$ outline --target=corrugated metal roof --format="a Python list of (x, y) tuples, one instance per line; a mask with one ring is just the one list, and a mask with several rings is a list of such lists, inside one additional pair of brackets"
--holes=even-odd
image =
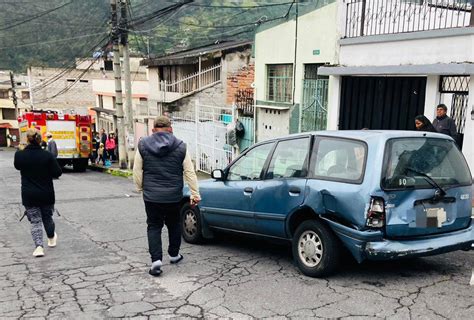
[(246, 46), (252, 45), (254, 41), (247, 40), (243, 41), (228, 41), (210, 45), (200, 47), (177, 52), (157, 57), (157, 58), (144, 59), (140, 64), (150, 67), (163, 65), (196, 63), (199, 56), (225, 51), (227, 51)]

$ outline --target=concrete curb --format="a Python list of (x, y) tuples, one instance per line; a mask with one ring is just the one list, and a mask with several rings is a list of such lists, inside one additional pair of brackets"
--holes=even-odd
[(88, 165), (89, 170), (105, 173), (110, 174), (114, 176), (118, 176), (127, 178), (132, 176), (133, 172), (129, 170), (117, 168), (110, 167), (108, 168), (103, 166), (97, 165)]

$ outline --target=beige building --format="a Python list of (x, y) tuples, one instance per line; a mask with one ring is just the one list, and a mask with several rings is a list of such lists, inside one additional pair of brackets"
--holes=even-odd
[[(95, 65), (96, 68), (87, 69), (86, 62), (79, 63), (79, 68), (68, 69), (56, 68), (30, 67), (28, 70), (28, 76), (31, 81), (31, 96), (34, 109), (53, 110), (61, 110), (65, 112), (75, 112), (79, 114), (89, 114), (89, 109), (95, 106), (95, 96), (92, 90), (92, 81), (99, 79), (113, 79), (113, 72), (107, 70), (98, 68), (96, 63), (89, 61), (89, 65)], [(105, 64), (104, 60), (99, 63)]]
[[(95, 107), (91, 109), (95, 112), (96, 126), (96, 130), (104, 129), (107, 132), (115, 131), (117, 126), (116, 113), (116, 105), (115, 80), (113, 79), (97, 79), (92, 81), (92, 89), (95, 100)], [(147, 118), (158, 115), (148, 110), (148, 93), (149, 87), (145, 68), (131, 73), (132, 85), (132, 106), (134, 118), (134, 123), (137, 139), (147, 133)], [(124, 106), (126, 98), (125, 88), (125, 84), (122, 80), (122, 87)]]
[[(13, 146), (17, 146), (19, 139), (19, 134), (17, 117), (12, 97), (12, 88), (10, 78), (10, 71), (0, 71), (0, 147)], [(29, 107), (29, 94), (27, 81), (27, 77), (22, 75), (14, 75), (15, 87), (17, 97), (18, 109), (19, 112)]]
[(309, 131), (325, 129), (327, 118), (327, 99), (329, 88), (328, 76), (320, 76), (319, 69), (323, 65), (337, 63), (338, 55), (338, 7), (335, 1), (320, 1), (311, 3), (300, 3), (299, 8), (299, 16), (293, 11), (287, 20), (267, 23), (258, 28), (255, 38), (255, 92), (257, 124), (256, 129), (257, 140), (259, 141), (302, 131)]

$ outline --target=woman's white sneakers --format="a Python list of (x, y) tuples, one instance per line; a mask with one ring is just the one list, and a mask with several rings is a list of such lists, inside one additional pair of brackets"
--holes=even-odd
[(56, 233), (55, 233), (53, 238), (48, 238), (48, 247), (55, 247), (57, 244), (57, 239), (58, 237)]
[[(45, 255), (44, 250), (45, 249), (41, 246), (37, 246), (33, 253), (34, 258), (35, 257), (42, 257)], [(48, 238), (48, 247), (56, 247), (57, 243), (57, 239), (58, 237), (56, 233), (55, 233), (53, 238)]]
[(44, 255), (44, 251), (43, 247), (39, 246), (34, 250), (33, 255), (35, 257), (43, 257)]

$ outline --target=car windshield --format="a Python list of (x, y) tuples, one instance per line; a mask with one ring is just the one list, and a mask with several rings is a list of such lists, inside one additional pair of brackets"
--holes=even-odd
[(427, 188), (432, 188), (434, 183), (430, 183), (430, 178), (436, 182), (441, 187), (445, 186), (468, 185), (472, 183), (470, 171), (464, 158), (454, 142), (446, 139), (428, 138), (403, 138), (390, 140), (387, 145), (384, 173), (382, 180), (382, 187), (386, 189)]

